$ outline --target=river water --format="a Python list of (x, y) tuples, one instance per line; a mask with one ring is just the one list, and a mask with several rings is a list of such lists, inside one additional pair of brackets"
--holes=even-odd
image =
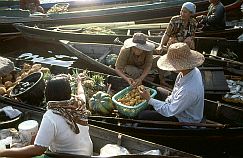
[(52, 3), (63, 2), (76, 1), (80, 1), (91, 2), (100, 1), (98, 0), (40, 0), (40, 2), (41, 4), (46, 3)]
[[(68, 67), (78, 67), (82, 68), (82, 61), (81, 61), (67, 50), (66, 49), (66, 48), (59, 44), (48, 43), (48, 41), (45, 43), (33, 40), (29, 40), (22, 37), (19, 37), (11, 39), (0, 40), (0, 54), (1, 56), (18, 58), (31, 60), (36, 62), (52, 64), (53, 65), (63, 66)], [(215, 157), (230, 158), (238, 158), (238, 156), (227, 155), (227, 154), (222, 153), (222, 155), (218, 155)], [(212, 157), (210, 156), (205, 156), (205, 155), (202, 157), (207, 158)]]
[(81, 61), (75, 56), (69, 53), (69, 51), (65, 49), (62, 45), (50, 43), (46, 43), (33, 40), (29, 40), (22, 37), (18, 37), (10, 40), (6, 40), (0, 41), (0, 55), (2, 56), (11, 57), (30, 60), (34, 62), (37, 62), (45, 64), (49, 64), (66, 67), (78, 67), (82, 68), (82, 61)]

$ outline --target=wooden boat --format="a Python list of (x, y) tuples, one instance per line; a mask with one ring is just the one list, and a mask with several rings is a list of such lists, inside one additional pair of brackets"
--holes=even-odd
[[(226, 154), (232, 153), (242, 155), (242, 147), (243, 133), (242, 116), (243, 118), (243, 109), (218, 102), (207, 100), (205, 100), (205, 107), (204, 114), (206, 119), (206, 123), (191, 124), (155, 121), (138, 120), (119, 117), (115, 117), (112, 115), (108, 117), (95, 115), (89, 117), (89, 122), (90, 124), (104, 127), (108, 129), (113, 129), (119, 132), (123, 131), (125, 133), (133, 134), (134, 136), (162, 144), (167, 144), (172, 147), (175, 146), (178, 150), (182, 149), (191, 153), (206, 155), (213, 155), (217, 157), (219, 153), (226, 152)], [(17, 108), (26, 109), (30, 112), (29, 115), (38, 115), (45, 112), (45, 108), (26, 104), (10, 98), (2, 96), (0, 96), (0, 103), (3, 104), (11, 105)], [(125, 87), (124, 80), (118, 77), (110, 75), (107, 75), (106, 83), (112, 84), (112, 86), (116, 92)], [(44, 64), (45, 67), (49, 66), (51, 72), (55, 74), (64, 73), (72, 73), (72, 68)], [(29, 61), (21, 60), (15, 60), (15, 66), (20, 65)], [(183, 128), (183, 126), (187, 126), (189, 125), (198, 127), (196, 128)], [(100, 137), (106, 138), (104, 134), (99, 134)], [(97, 74), (97, 72), (91, 72), (89, 73)], [(113, 137), (112, 137), (115, 141), (117, 140)]]
[[(128, 38), (133, 37), (130, 35), (131, 36), (123, 35), (115, 35), (95, 34), (86, 34), (80, 33), (80, 29), (74, 29), (76, 30), (70, 29), (64, 29), (64, 31), (59, 31), (55, 29), (53, 30), (44, 29), (28, 26), (25, 25), (21, 23), (16, 23), (12, 25), (25, 36), (25, 37), (35, 39), (41, 41), (56, 42), (60, 42), (57, 40), (62, 40), (66, 39), (66, 40), (82, 42), (101, 43), (113, 43), (114, 40), (118, 37), (119, 37), (119, 39), (123, 41)], [(153, 38), (150, 38), (150, 39), (158, 42), (159, 41), (161, 37), (157, 37)]]
[[(105, 65), (101, 63), (94, 59), (98, 59), (105, 54), (109, 53), (112, 54), (118, 54), (121, 47), (121, 45), (109, 44), (88, 43), (72, 42), (65, 40), (60, 40), (61, 44), (67, 48), (70, 52), (71, 53), (75, 55), (79, 58), (84, 60), (85, 63), (90, 63), (90, 68), (91, 68), (95, 71), (97, 71), (112, 74), (116, 74), (113, 68)], [(206, 57), (205, 66), (207, 65), (212, 67), (213, 66), (218, 66), (226, 68), (235, 68), (240, 70), (243, 64), (243, 63), (231, 60), (225, 58), (219, 57), (216, 55), (210, 54), (212, 49), (217, 47), (221, 49), (219, 51), (220, 53), (223, 49), (227, 49), (231, 50), (237, 54), (239, 54), (239, 60), (242, 57), (239, 52), (243, 51), (242, 45), (236, 41), (231, 43), (228, 43), (226, 39), (212, 38), (213, 39), (207, 38), (202, 38), (197, 38), (196, 41), (196, 49), (200, 52), (206, 52), (205, 57)]]
[(10, 33), (0, 33), (0, 41), (7, 40), (21, 36), (21, 33), (19, 32), (12, 32)]
[[(122, 133), (113, 131), (96, 126), (92, 125), (89, 125), (89, 130), (91, 138), (93, 142), (94, 156), (99, 155), (101, 148), (108, 144), (116, 144), (125, 148), (133, 155), (129, 155), (121, 156), (123, 155), (113, 156), (110, 157), (114, 157), (119, 158), (132, 157), (139, 157), (143, 158), (148, 157), (155, 158), (180, 157), (195, 158), (199, 158), (200, 156), (195, 155), (184, 152), (165, 146), (157, 144), (141, 139), (136, 138)], [(0, 96), (0, 108), (1, 108), (7, 105), (17, 109), (23, 112), (21, 119), (18, 123), (14, 124), (13, 123), (3, 126), (2, 122), (0, 122), (1, 127), (11, 128), (17, 128), (19, 123), (23, 121), (32, 119), (37, 121), (40, 123), (45, 110), (37, 107), (33, 107), (30, 105), (28, 105)], [(88, 158), (89, 156), (76, 155), (55, 153), (48, 152), (44, 154), (49, 157), (71, 157), (84, 158)], [(150, 151), (151, 150), (158, 150), (162, 155), (142, 155), (142, 152)], [(1, 128), (2, 130), (6, 128)], [(18, 143), (22, 141), (18, 141)]]
[[(223, 58), (216, 56), (212, 54), (204, 54), (206, 59), (206, 60), (202, 67), (200, 67), (203, 79), (205, 92), (205, 98), (217, 101), (218, 100), (222, 101), (222, 95), (225, 95), (229, 90), (228, 83), (227, 85), (225, 74), (231, 75), (234, 74), (238, 75), (242, 75), (242, 69), (243, 63), (227, 59), (222, 60)], [(113, 67), (105, 65), (104, 62), (100, 62), (109, 54), (118, 54), (121, 47), (120, 45), (108, 44), (99, 44), (71, 42), (62, 40), (60, 41), (69, 51), (69, 52), (73, 54), (82, 60), (82, 65), (91, 70), (100, 72), (108, 74), (117, 75)], [(159, 80), (157, 74), (150, 74), (147, 79), (145, 77), (144, 83), (151, 85), (155, 87), (159, 86)], [(171, 76), (166, 79), (169, 84), (172, 85), (174, 84), (175, 76)], [(203, 42), (201, 48), (205, 48)], [(221, 44), (224, 44), (226, 47), (226, 44), (222, 42)], [(204, 39), (205, 41), (208, 39)], [(169, 88), (171, 87), (166, 87)]]
[(3, 7), (5, 8), (9, 8), (16, 5), (19, 5), (19, 0), (10, 0), (12, 1), (6, 0), (1, 0), (0, 3), (0, 8), (4, 8)]
[[(40, 4), (45, 11), (46, 11), (55, 5), (58, 4), (68, 3), (69, 7), (68, 8), (73, 11), (74, 10), (80, 8), (91, 7), (92, 5), (94, 9), (95, 8), (99, 6), (107, 6), (116, 4), (120, 5), (120, 4), (140, 2), (147, 3), (145, 2), (149, 3), (149, 0), (105, 0), (99, 1), (100, 0), (84, 1), (79, 1), (71, 0), (62, 2), (58, 0), (54, 0), (52, 1), (44, 4), (42, 0)], [(14, 9), (19, 8), (19, 0), (10, 0), (12, 1), (6, 0), (1, 0), (0, 3), (0, 8), (10, 8)]]
[[(92, 10), (87, 10), (68, 12), (57, 14), (47, 14), (41, 15), (43, 14), (32, 15), (29, 17), (18, 18), (14, 17), (1, 17), (0, 22), (0, 28), (8, 26), (9, 28), (14, 23), (26, 23), (34, 25), (37, 24), (60, 25), (63, 24), (76, 24), (82, 22), (82, 23), (101, 22), (109, 22), (128, 21), (132, 21), (146, 19), (153, 17), (156, 18), (170, 15), (172, 16), (178, 14), (181, 6), (187, 0), (181, 0), (180, 2), (176, 1), (160, 2), (148, 4), (140, 5), (127, 6), (106, 8), (102, 9)], [(207, 10), (208, 4), (209, 4), (207, 0), (195, 1), (197, 0), (190, 0), (198, 6), (199, 11)]]
[[(238, 38), (243, 32), (243, 28), (238, 26), (239, 27), (235, 26), (237, 27), (231, 26), (227, 26), (227, 28), (223, 30), (207, 31), (197, 31), (195, 34), (196, 37), (218, 37), (225, 38), (230, 40), (234, 39), (233, 40)], [(153, 36), (157, 35), (161, 36), (161, 33), (165, 31), (165, 28), (164, 30), (162, 29), (152, 29), (148, 30), (148, 35), (153, 35)]]
[[(243, 57), (241, 53), (239, 53), (243, 51), (243, 47), (242, 43), (237, 40), (228, 40), (224, 38), (212, 37), (196, 37), (195, 40), (196, 46), (196, 50), (203, 53), (203, 52), (207, 53), (204, 55), (207, 56), (207, 63), (213, 66), (218, 65), (227, 68), (232, 66), (236, 68), (242, 69), (242, 63), (238, 63), (232, 60), (237, 60), (242, 62)], [(120, 42), (123, 41), (133, 36), (129, 35), (116, 35), (94, 34), (85, 34), (77, 32), (71, 28), (70, 29), (66, 28), (65, 32), (60, 31), (56, 31), (26, 26), (22, 24), (13, 24), (25, 37), (45, 42), (55, 42), (55, 44), (58, 40), (62, 40), (64, 39), (68, 41), (74, 41), (88, 43), (114, 43), (114, 40), (118, 38)], [(149, 36), (149, 39), (156, 44), (160, 42), (161, 37), (155, 36)], [(226, 56), (229, 51), (232, 52), (238, 56), (238, 58), (229, 60), (228, 59), (232, 58)], [(211, 59), (212, 55), (210, 55), (211, 50), (217, 46), (218, 54)], [(125, 26), (125, 25), (129, 26), (131, 22), (120, 24)], [(108, 70), (110, 69), (104, 66), (103, 70)], [(107, 24), (107, 25), (117, 26), (115, 24)], [(79, 45), (77, 42), (73, 45)], [(100, 71), (101, 67), (96, 70)], [(95, 52), (99, 53), (99, 49)], [(77, 52), (76, 55), (81, 53)], [(105, 45), (101, 46), (105, 48)], [(110, 47), (108, 44), (106, 47)], [(78, 50), (72, 50), (74, 52)], [(119, 52), (116, 50), (117, 54)], [(104, 27), (106, 24), (103, 24)], [(108, 71), (111, 72), (113, 71)]]
[[(150, 36), (158, 36), (162, 37), (162, 36), (166, 29), (166, 24), (169, 25), (166, 23), (153, 23), (151, 24), (137, 24), (125, 26), (118, 27), (113, 29), (116, 32), (122, 34), (132, 34), (135, 32), (143, 32), (149, 35)], [(237, 39), (243, 32), (243, 28), (240, 26), (227, 26), (225, 29), (221, 30), (202, 31), (196, 31), (195, 36), (198, 37), (219, 37), (229, 39)]]
[(68, 3), (68, 11), (74, 11), (90, 9), (97, 9), (113, 7), (115, 5), (120, 6), (127, 5), (131, 5), (146, 4), (151, 2), (148, 0), (106, 0), (98, 1), (100, 0), (84, 1), (79, 1), (71, 0), (69, 1), (61, 2), (57, 2), (53, 1), (50, 3), (42, 3), (41, 5), (44, 9), (46, 11), (55, 5), (61, 4), (64, 3)]
[[(170, 20), (172, 16), (165, 16), (163, 17), (153, 18), (141, 20), (138, 20), (134, 23), (139, 24), (154, 23), (169, 22), (169, 20)], [(236, 0), (235, 2), (230, 4), (228, 2), (230, 1), (224, 1), (223, 4), (225, 5), (226, 15), (230, 14), (232, 11), (240, 9), (241, 6), (243, 2), (241, 1), (243, 0)], [(201, 12), (197, 10), (197, 13), (194, 15), (196, 16), (204, 14), (205, 15), (207, 14), (207, 10), (205, 10)], [(225, 17), (229, 18), (229, 16), (227, 16)]]
[[(97, 126), (91, 125), (89, 125), (89, 131), (93, 144), (93, 155), (95, 156), (74, 155), (70, 154), (58, 153), (47, 152), (43, 155), (45, 155), (45, 157), (72, 158), (89, 158), (98, 156), (100, 153), (100, 149), (106, 145), (108, 144), (112, 144), (124, 147), (125, 148), (129, 151), (131, 155), (125, 155), (109, 156), (111, 158), (126, 158), (131, 157), (138, 158), (168, 158), (179, 157), (184, 158), (182, 157), (189, 158), (200, 158), (200, 156), (195, 155), (191, 154), (178, 150), (165, 146), (157, 144), (127, 135), (110, 130), (102, 128)], [(25, 110), (24, 114), (28, 115), (29, 118), (25, 118), (26, 120), (31, 119), (37, 120), (40, 123), (43, 113), (40, 113), (35, 111), (31, 111), (27, 109), (23, 108), (19, 109)], [(155, 155), (149, 154), (145, 155), (141, 154), (144, 152), (151, 152), (151, 150), (155, 150), (161, 154)], [(101, 157), (104, 158), (108, 158), (108, 156), (103, 156)], [(16, 143), (20, 143), (21, 141), (20, 140)], [(0, 104), (0, 108), (2, 106), (1, 102)], [(15, 104), (11, 106), (15, 107)], [(16, 108), (20, 108), (17, 105)], [(6, 134), (6, 130), (5, 128), (5, 132)], [(0, 133), (1, 135), (1, 131), (0, 129)]]
[[(79, 25), (80, 27), (81, 28), (77, 27), (69, 26), (65, 27), (63, 26), (60, 28), (51, 27), (50, 29), (44, 28), (33, 27), (25, 25), (21, 23), (17, 23), (13, 24), (14, 27), (24, 35), (24, 37), (46, 42), (46, 41), (51, 42), (58, 42), (58, 40), (66, 40), (79, 42), (94, 43), (113, 43), (116, 38), (118, 37), (120, 41), (123, 41), (127, 39), (132, 37), (132, 34), (128, 35), (123, 32), (125, 34), (123, 34), (112, 32), (112, 28), (114, 28), (117, 26), (126, 26), (128, 27), (133, 26), (133, 22), (122, 22), (118, 23), (94, 23), (93, 26), (98, 26), (96, 27), (100, 29), (104, 29), (101, 34), (100, 32), (99, 34), (98, 30), (92, 34), (90, 33), (82, 33), (87, 29), (85, 28), (89, 28), (92, 29), (92, 25), (88, 24), (84, 25)], [(196, 37), (218, 37), (223, 38), (232, 39), (236, 40), (243, 32), (243, 28), (230, 28), (232, 29), (227, 29), (220, 31), (214, 31), (196, 32)], [(149, 39), (158, 43), (160, 42), (162, 35), (149, 33), (150, 30), (136, 30), (134, 31), (142, 32), (146, 34), (150, 34)], [(157, 26), (160, 27), (164, 27), (165, 23), (161, 23)]]
[[(165, 145), (188, 152), (192, 153), (196, 153), (200, 155), (212, 155), (223, 152), (243, 155), (243, 153), (239, 151), (243, 147), (242, 145), (238, 146), (243, 139), (243, 135), (241, 133), (243, 129), (241, 122), (243, 114), (243, 109), (229, 105), (220, 103), (205, 99), (205, 108), (204, 113), (206, 118), (210, 120), (214, 120), (218, 121), (213, 123), (213, 122), (194, 124), (197, 128), (193, 129), (189, 129), (181, 127), (189, 124), (185, 123), (175, 123), (164, 121), (154, 121), (140, 120), (119, 118), (113, 117), (91, 116), (89, 119), (89, 123), (105, 128), (110, 129), (117, 131), (122, 132), (157, 143), (163, 142)], [(232, 140), (232, 134), (238, 139)], [(219, 111), (218, 107), (223, 107)]]

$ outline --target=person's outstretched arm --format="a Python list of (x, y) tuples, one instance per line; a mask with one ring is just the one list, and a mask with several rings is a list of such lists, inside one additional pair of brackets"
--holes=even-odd
[(86, 102), (85, 94), (83, 86), (82, 87), (83, 78), (82, 74), (79, 74), (77, 80), (77, 97), (79, 98), (85, 102)]
[(0, 150), (0, 157), (8, 157), (25, 158), (30, 158), (30, 157), (42, 155), (46, 150), (48, 148), (34, 145), (30, 145), (28, 146), (19, 148), (15, 148)]

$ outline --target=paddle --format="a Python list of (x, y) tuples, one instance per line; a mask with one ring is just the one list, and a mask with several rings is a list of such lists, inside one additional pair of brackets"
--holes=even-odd
[(108, 50), (108, 51), (104, 53), (101, 57), (99, 57), (98, 61), (101, 62), (105, 59), (108, 54), (112, 52), (112, 50)]
[(215, 59), (220, 59), (220, 60), (228, 62), (239, 65), (239, 66), (243, 66), (243, 63), (241, 62), (235, 61), (230, 59), (217, 56), (212, 54), (208, 54), (204, 52), (202, 54), (207, 56), (217, 58)]

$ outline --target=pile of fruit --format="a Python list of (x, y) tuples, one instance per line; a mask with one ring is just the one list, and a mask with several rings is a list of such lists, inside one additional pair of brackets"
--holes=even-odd
[(130, 106), (135, 106), (135, 105), (145, 101), (146, 100), (142, 98), (139, 93), (139, 88), (142, 88), (143, 86), (142, 84), (141, 86), (133, 89), (126, 94), (121, 98), (120, 97), (117, 101), (125, 105)]
[(98, 34), (111, 35), (115, 35), (116, 33), (109, 28), (104, 26), (92, 26), (84, 28), (84, 31), (81, 33), (90, 34)]
[(0, 95), (6, 96), (10, 96), (10, 93), (14, 87), (16, 85), (24, 78), (31, 74), (32, 73), (39, 71), (41, 71), (45, 74), (50, 72), (51, 71), (47, 68), (42, 67), (41, 64), (37, 64), (31, 65), (25, 63), (20, 71), (15, 71), (11, 72), (5, 76), (1, 77), (0, 80)]
[(48, 14), (53, 13), (59, 13), (68, 12), (69, 3), (68, 5), (68, 3), (59, 3), (57, 4), (56, 4), (50, 8), (47, 12)]

